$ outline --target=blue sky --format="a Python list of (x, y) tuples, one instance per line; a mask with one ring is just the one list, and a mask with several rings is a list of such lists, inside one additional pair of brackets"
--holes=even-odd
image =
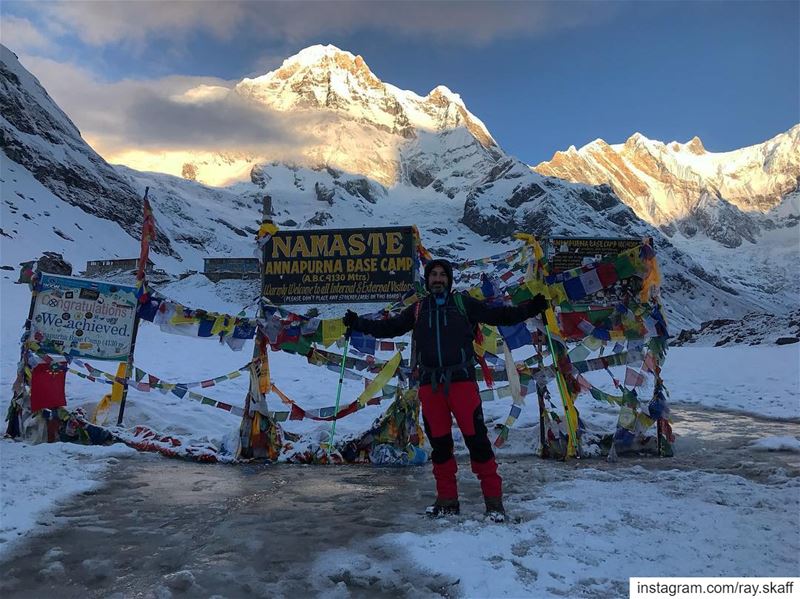
[(764, 141), (800, 122), (800, 2), (787, 2), (324, 2), (3, 2), (2, 42), (16, 52), (92, 142), (109, 147), (125, 143), (124, 129), (111, 141), (108, 124), (125, 122), (124, 99), (132, 94), (179, 88), (182, 83), (218, 79), (233, 81), (267, 72), (307, 45), (330, 43), (363, 57), (375, 74), (384, 81), (423, 95), (441, 83), (460, 94), (470, 111), (483, 120), (503, 149), (532, 165), (550, 158), (555, 151), (601, 138), (616, 144), (638, 131), (652, 139), (686, 141), (697, 134), (709, 151), (725, 151)]

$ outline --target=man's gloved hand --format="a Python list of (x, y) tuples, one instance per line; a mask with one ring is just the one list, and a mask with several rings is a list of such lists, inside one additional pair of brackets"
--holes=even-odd
[(346, 314), (342, 319), (343, 324), (348, 328), (355, 329), (358, 323), (359, 318), (358, 314), (351, 310), (347, 310)]
[(548, 308), (549, 304), (545, 296), (541, 294), (538, 294), (533, 297), (533, 299), (525, 304), (528, 312), (529, 317), (533, 317), (543, 313)]

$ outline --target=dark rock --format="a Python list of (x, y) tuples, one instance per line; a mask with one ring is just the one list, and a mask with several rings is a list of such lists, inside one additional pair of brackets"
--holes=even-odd
[(701, 331), (704, 331), (708, 329), (716, 329), (720, 328), (724, 326), (733, 324), (737, 322), (736, 320), (728, 319), (715, 319), (710, 321), (706, 321), (701, 324)]
[(482, 214), (475, 198), (468, 198), (465, 203), (462, 221), (469, 228), (479, 234), (487, 236), (493, 240), (501, 240), (506, 238), (514, 232), (517, 228), (512, 218), (513, 212), (509, 209), (505, 207), (498, 207), (496, 212), (488, 215)]
[(175, 237), (176, 241), (184, 242), (193, 247), (197, 249), (204, 249), (205, 245), (204, 240), (189, 234), (182, 233), (178, 233)]
[(270, 182), (271, 178), (267, 172), (263, 169), (261, 165), (255, 165), (251, 168), (250, 175), (250, 179), (253, 184), (263, 188)]
[(219, 223), (228, 228), (232, 231), (237, 235), (243, 237), (248, 237), (248, 232), (240, 228), (235, 226), (228, 222), (223, 219), (215, 218), (214, 221)]
[(411, 170), (408, 174), (408, 179), (411, 184), (418, 188), (424, 188), (431, 184), (434, 180), (434, 177), (428, 171), (417, 168)]
[(630, 208), (623, 209), (617, 210), (608, 215), (608, 219), (612, 222), (623, 227), (626, 227), (636, 223), (638, 219)]
[(607, 210), (621, 204), (620, 200), (616, 197), (611, 189), (606, 185), (601, 185), (594, 188), (589, 188), (582, 190), (578, 193), (578, 198), (590, 206), (597, 211)]
[(53, 229), (54, 233), (63, 239), (74, 242), (74, 239), (56, 227), (53, 227)]
[(524, 203), (532, 201), (540, 197), (546, 193), (544, 189), (537, 183), (530, 183), (532, 184), (518, 186), (513, 192), (511, 197), (506, 200), (506, 203), (510, 206), (516, 208)]
[(365, 178), (360, 178), (347, 181), (343, 183), (337, 181), (336, 184), (342, 187), (351, 195), (355, 197), (360, 197), (373, 204), (377, 204), (377, 198), (374, 197), (369, 181)]
[(780, 337), (775, 341), (776, 345), (786, 345), (796, 343), (800, 341), (800, 338), (796, 337)]
[(672, 223), (668, 223), (660, 226), (659, 228), (663, 233), (669, 237), (672, 237), (677, 231), (676, 227)]
[(515, 164), (515, 160), (509, 159), (498, 164), (491, 169), (484, 181), (484, 183), (490, 183), (498, 180), (504, 177)]
[(310, 225), (319, 226), (324, 226), (333, 219), (332, 215), (330, 213), (322, 211), (317, 211), (314, 216), (306, 222)]
[(37, 260), (36, 269), (41, 272), (71, 276), (73, 271), (72, 266), (69, 262), (66, 262), (60, 253), (52, 252), (44, 252), (42, 256)]
[(328, 187), (321, 183), (317, 182), (315, 185), (315, 191), (317, 200), (326, 202), (330, 205), (333, 205), (333, 201), (335, 194), (335, 189)]

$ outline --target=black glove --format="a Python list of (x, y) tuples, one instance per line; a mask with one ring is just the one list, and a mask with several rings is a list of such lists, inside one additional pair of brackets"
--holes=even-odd
[(532, 300), (526, 303), (526, 307), (529, 317), (533, 317), (543, 313), (549, 306), (548, 302), (544, 295), (540, 294), (536, 294)]
[(342, 320), (343, 323), (347, 328), (356, 329), (358, 322), (359, 318), (358, 314), (351, 310), (348, 310)]

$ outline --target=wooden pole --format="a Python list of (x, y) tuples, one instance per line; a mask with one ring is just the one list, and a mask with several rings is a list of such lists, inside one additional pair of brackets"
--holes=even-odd
[[(129, 385), (129, 381), (133, 373), (135, 347), (140, 320), (139, 313), (139, 307), (138, 298), (135, 308), (135, 314), (130, 349), (126, 363), (126, 367), (125, 382), (123, 386), (123, 391), (121, 399), (117, 422), (117, 426), (121, 426), (123, 421), (124, 412)], [(137, 280), (140, 275), (144, 292), (145, 291), (146, 283), (145, 271), (149, 257), (149, 246), (146, 252), (140, 252), (140, 256), (139, 263), (137, 267)], [(143, 221), (142, 237), (141, 244), (146, 243), (144, 238), (147, 234), (147, 223)], [(149, 191), (149, 185), (145, 190), (143, 201), (144, 211), (148, 200)], [(148, 216), (144, 213), (144, 219), (146, 220)]]
[[(253, 418), (251, 414), (252, 408), (251, 399), (260, 397), (259, 388), (260, 373), (254, 370), (261, 365), (261, 349), (263, 344), (266, 353), (266, 346), (263, 342), (264, 335), (257, 323), (254, 341), (254, 347), (252, 355), (249, 390), (245, 398), (244, 413), (240, 433), (239, 451), (237, 458), (253, 458), (252, 438), (248, 449), (243, 451), (242, 440), (247, 435), (252, 435), (252, 428)], [(265, 267), (267, 256), (267, 249), (265, 244), (261, 249), (260, 272), (261, 283), (259, 296), (257, 300), (258, 304), (256, 315), (257, 320), (264, 317), (263, 304), (262, 300), (266, 289), (266, 282)], [(272, 198), (266, 193), (262, 201), (262, 225), (271, 221), (272, 207)], [(265, 393), (270, 393), (268, 389)]]
[(137, 304), (137, 312), (134, 319), (131, 343), (129, 354), (126, 362), (125, 377), (125, 382), (123, 385), (123, 389), (117, 421), (117, 426), (121, 426), (123, 421), (124, 412), (129, 385), (129, 382), (132, 376), (134, 365), (134, 356), (136, 340), (140, 321)]
[[(261, 248), (261, 266), (260, 270), (261, 280), (261, 285), (256, 314), (256, 319), (264, 318), (263, 301), (262, 302), (266, 289), (266, 281), (265, 268), (267, 257), (267, 248), (265, 243)], [(270, 195), (265, 194), (262, 200), (262, 224), (271, 222), (272, 206), (272, 200)], [(264, 346), (264, 352), (268, 351), (265, 344), (262, 343), (263, 334), (259, 326), (256, 327), (255, 344), (253, 354), (253, 361), (260, 357), (262, 344)], [(267, 389), (266, 393), (270, 392)]]
[[(12, 388), (12, 404), (17, 404), (17, 410), (14, 416), (17, 421), (19, 437), (22, 435), (22, 423), (21, 412), (23, 407), (21, 402), (23, 402), (26, 394), (30, 395), (31, 378), (28, 373), (30, 369), (28, 362), (27, 349), (37, 294), (35, 285), (38, 283), (37, 277), (34, 273), (33, 288), (31, 292), (31, 299), (28, 316), (25, 322), (24, 329), (24, 333), (21, 344), (20, 351), (21, 352), (19, 369)], [(13, 434), (15, 430), (11, 419), (9, 419), (6, 435), (17, 436)]]

